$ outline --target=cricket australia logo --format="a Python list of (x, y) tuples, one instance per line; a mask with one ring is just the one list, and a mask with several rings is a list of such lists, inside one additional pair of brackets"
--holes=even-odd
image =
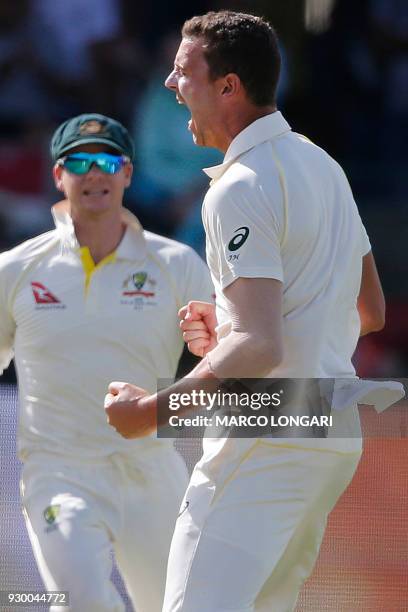
[(49, 506), (45, 509), (43, 514), (44, 518), (48, 525), (44, 531), (49, 532), (57, 528), (56, 522), (58, 517), (60, 513), (61, 505), (59, 504), (54, 504)]
[(102, 123), (97, 120), (88, 120), (80, 125), (79, 130), (80, 134), (83, 135), (101, 134), (107, 135), (107, 131), (105, 127)]
[(138, 271), (128, 276), (124, 281), (122, 287), (122, 296), (129, 298), (135, 298), (131, 300), (122, 300), (122, 303), (133, 304), (135, 308), (140, 308), (148, 303), (154, 305), (157, 303), (151, 298), (154, 298), (156, 294), (155, 289), (157, 280), (151, 279), (146, 271)]
[(145, 284), (147, 277), (147, 273), (145, 272), (138, 272), (132, 275), (133, 282), (137, 290), (141, 290)]

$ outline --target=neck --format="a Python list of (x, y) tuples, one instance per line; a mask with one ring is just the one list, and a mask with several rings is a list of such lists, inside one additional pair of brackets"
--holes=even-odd
[(276, 106), (272, 106), (256, 107), (251, 105), (246, 107), (237, 109), (236, 112), (229, 112), (224, 123), (224, 128), (222, 140), (217, 148), (218, 148), (225, 154), (233, 139), (247, 127), (255, 121), (265, 116), (275, 112), (277, 110)]
[(87, 246), (96, 265), (103, 259), (117, 248), (125, 232), (125, 225), (122, 220), (120, 213), (115, 210), (115, 214), (109, 215), (103, 215), (92, 217), (84, 217), (72, 215), (73, 222), (76, 236), (80, 246)]

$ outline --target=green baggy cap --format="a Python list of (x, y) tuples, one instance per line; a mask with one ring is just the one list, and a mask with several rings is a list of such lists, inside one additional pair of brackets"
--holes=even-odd
[(56, 130), (52, 138), (50, 147), (52, 159), (55, 161), (60, 158), (69, 150), (81, 144), (97, 143), (106, 144), (118, 150), (119, 152), (133, 160), (134, 156), (134, 145), (127, 129), (119, 122), (109, 117), (99, 114), (83, 114), (76, 117), (69, 119), (60, 125)]

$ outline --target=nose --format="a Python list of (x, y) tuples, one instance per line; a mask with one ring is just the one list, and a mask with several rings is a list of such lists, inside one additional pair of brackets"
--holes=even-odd
[(166, 88), (167, 88), (173, 91), (177, 91), (177, 80), (176, 75), (174, 69), (168, 76), (166, 79), (164, 84)]
[(105, 174), (97, 165), (96, 163), (92, 163), (90, 168), (88, 172), (85, 174), (88, 176), (98, 176), (102, 174)]

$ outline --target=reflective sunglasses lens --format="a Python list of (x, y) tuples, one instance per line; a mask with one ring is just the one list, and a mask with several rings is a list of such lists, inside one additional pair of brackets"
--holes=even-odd
[(123, 157), (104, 153), (96, 154), (79, 153), (67, 156), (63, 162), (65, 168), (72, 173), (77, 174), (83, 174), (88, 173), (93, 163), (102, 171), (109, 174), (116, 174), (121, 168), (125, 161)]
[(84, 174), (88, 172), (93, 162), (89, 160), (67, 157), (64, 161), (63, 166), (70, 172), (74, 174)]
[(95, 160), (97, 167), (104, 172), (110, 174), (114, 174), (118, 172), (122, 166), (122, 158), (118, 158), (114, 160), (109, 160), (105, 158), (100, 158)]

